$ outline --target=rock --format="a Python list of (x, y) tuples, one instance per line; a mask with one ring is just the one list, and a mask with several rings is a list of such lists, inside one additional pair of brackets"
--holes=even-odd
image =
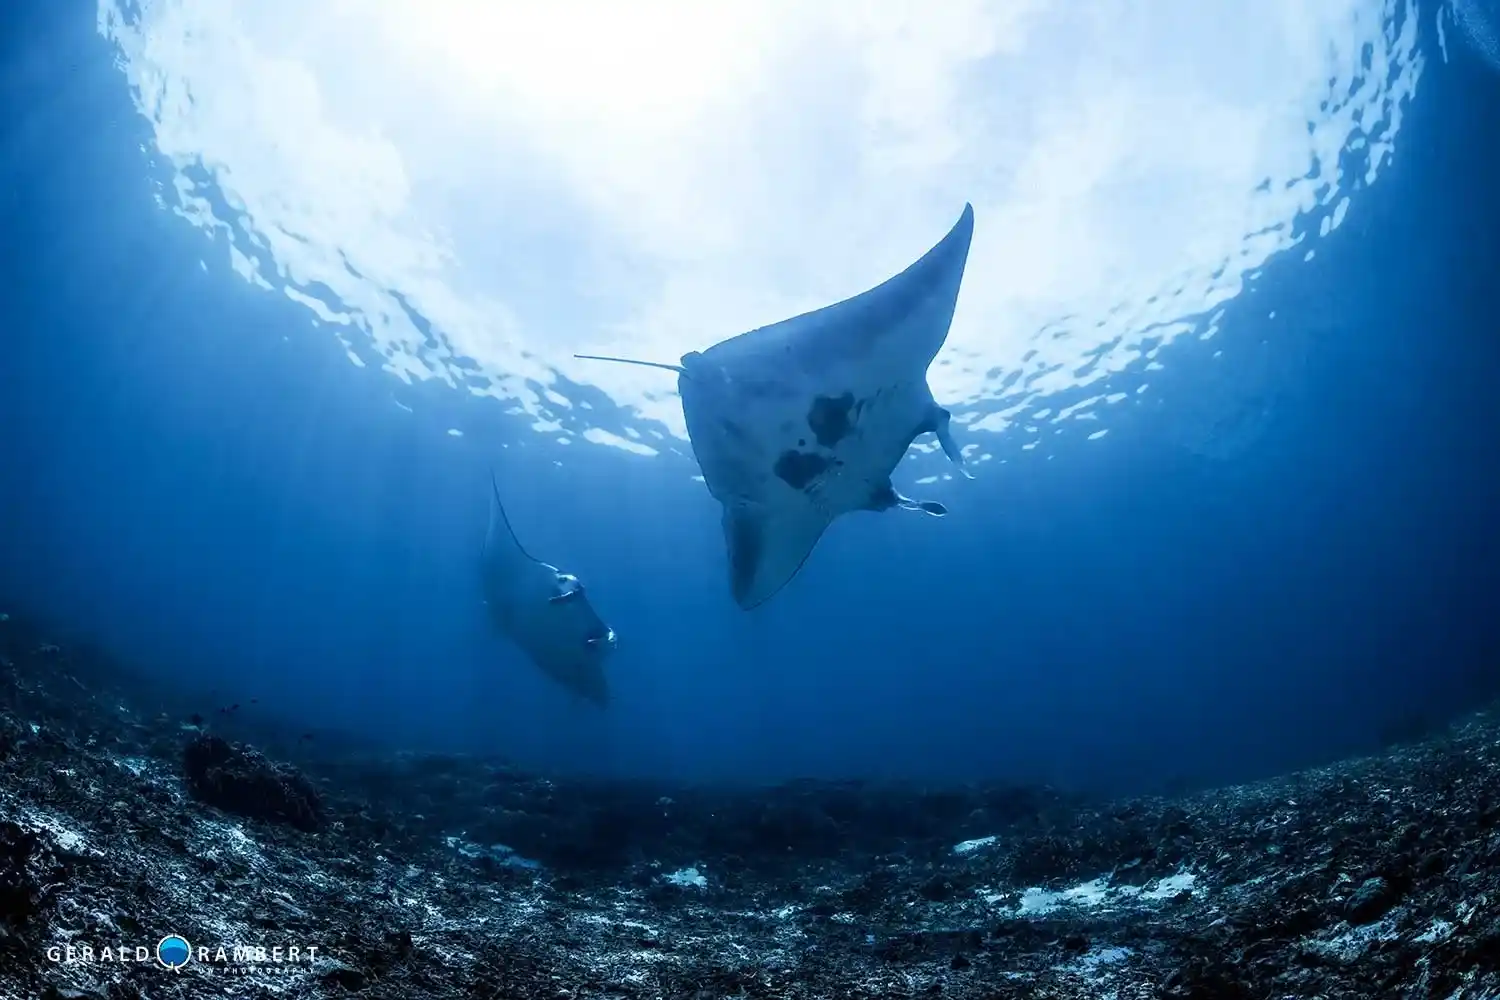
[(252, 748), (231, 744), (216, 735), (202, 735), (188, 744), (183, 753), (183, 762), (190, 791), (198, 799), (206, 804), (249, 818), (290, 825), (304, 831), (316, 830), (323, 824), (323, 817), (319, 795), (311, 783), (293, 768), (273, 763)]
[(0, 921), (13, 927), (19, 927), (28, 923), (44, 908), (54, 887), (50, 885), (52, 872), (57, 868), (38, 834), (10, 821), (0, 821)]
[(345, 963), (329, 960), (320, 964), (318, 971), (318, 980), (326, 985), (335, 985), (352, 992), (357, 992), (363, 989), (367, 981), (365, 973)]
[(1385, 878), (1377, 876), (1366, 879), (1347, 901), (1345, 907), (1345, 914), (1350, 923), (1358, 925), (1372, 922), (1378, 919), (1393, 906), (1396, 899), (1396, 893)]

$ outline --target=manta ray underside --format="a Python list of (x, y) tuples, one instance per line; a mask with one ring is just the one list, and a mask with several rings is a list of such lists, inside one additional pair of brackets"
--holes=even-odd
[(950, 431), (950, 413), (934, 401), (925, 376), (949, 331), (973, 233), (973, 208), (967, 204), (952, 230), (912, 266), (874, 288), (833, 305), (724, 340), (673, 365), (589, 355), (577, 357), (647, 365), (676, 371), (690, 443), (710, 492), (722, 505), (732, 595), (741, 608), (750, 609), (772, 597), (795, 576), (833, 519), (849, 511), (903, 508), (940, 516), (947, 512), (940, 503), (907, 499), (895, 490), (890, 476), (917, 435), (934, 432), (950, 460), (969, 476)]
[(494, 624), (546, 675), (583, 700), (601, 706), (608, 705), (609, 692), (603, 665), (616, 648), (616, 635), (595, 610), (580, 579), (532, 556), (518, 541), (501, 501), (498, 484), (492, 471), (489, 522), (481, 552), (481, 581), (484, 598)]

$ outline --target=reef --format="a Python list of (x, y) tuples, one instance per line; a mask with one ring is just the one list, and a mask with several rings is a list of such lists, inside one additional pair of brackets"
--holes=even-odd
[[(0, 619), (0, 997), (129, 1000), (361, 997), (661, 1000), (836, 998), (1479, 998), (1500, 995), (1500, 715), (1482, 711), (1439, 733), (1366, 757), (1258, 783), (1173, 797), (1100, 802), (1041, 788), (793, 782), (766, 789), (591, 781), (526, 773), (498, 760), (390, 753), (325, 734), (293, 734), (203, 706), (163, 704), (96, 649), (48, 641), (33, 625)], [(192, 958), (175, 970), (157, 961), (156, 944), (169, 934), (186, 939)]]

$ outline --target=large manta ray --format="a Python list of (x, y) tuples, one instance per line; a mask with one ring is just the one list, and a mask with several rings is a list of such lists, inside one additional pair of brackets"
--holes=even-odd
[(651, 366), (675, 371), (691, 446), (710, 493), (722, 504), (732, 595), (748, 611), (767, 600), (792, 580), (834, 518), (854, 510), (881, 511), (896, 507), (942, 516), (947, 510), (937, 502), (912, 500), (896, 492), (890, 476), (917, 435), (934, 432), (950, 460), (969, 477), (950, 431), (950, 412), (936, 403), (926, 380), (927, 370), (948, 335), (975, 225), (972, 206), (966, 205), (957, 223), (941, 241), (904, 271), (876, 287), (839, 303), (733, 337), (682, 357), (680, 365), (592, 355), (576, 357)]

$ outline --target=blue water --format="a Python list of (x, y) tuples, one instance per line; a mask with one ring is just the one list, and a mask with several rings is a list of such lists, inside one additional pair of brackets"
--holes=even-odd
[[(192, 46), (265, 44), (353, 59), (360, 37), (312, 38), (224, 19), (195, 34), (171, 17), (214, 19), (234, 3), (140, 5), (56, 3), (7, 5), (0, 28), (0, 321), (0, 591), (7, 603), (92, 639), (175, 689), (246, 706), (241, 714), (358, 733), (398, 746), (497, 752), (534, 766), (603, 773), (729, 778), (866, 775), (1035, 780), (1110, 791), (1236, 780), (1373, 749), (1391, 728), (1444, 718), (1494, 695), (1500, 651), (1495, 376), (1500, 357), (1493, 279), (1500, 262), (1500, 199), (1493, 184), (1500, 78), (1437, 7), (1350, 2), (1389, 53), (1353, 58), (1329, 100), (1380, 93), (1317, 164), (1234, 187), (1252, 209), (1289, 190), (1301, 200), (1291, 216), (1244, 233), (1245, 256), (1213, 248), (1184, 272), (1174, 256), (1221, 202), (1147, 163), (1091, 182), (1118, 211), (1040, 273), (1047, 247), (1000, 250), (1023, 218), (963, 186), (1008, 164), (903, 165), (888, 185), (824, 218), (760, 216), (769, 242), (731, 304), (720, 272), (693, 286), (671, 335), (604, 331), (637, 288), (751, 261), (742, 245), (705, 236), (695, 258), (639, 257), (647, 237), (628, 227), (582, 235), (552, 176), (521, 158), (487, 166), (509, 178), (489, 207), (445, 209), (463, 261), (401, 270), (376, 253), (391, 222), (368, 171), (355, 178), (297, 123), (309, 101), (286, 81), (283, 160), (302, 172), (255, 178), (256, 160), (201, 156), (142, 101), (140, 81), (182, 57), (206, 136), (219, 62)], [(718, 513), (672, 420), (671, 382), (565, 366), (574, 349), (624, 346), (662, 359), (858, 291), (897, 271), (942, 234), (966, 199), (976, 200), (977, 232), (953, 335), (932, 379), (976, 465), (976, 481), (952, 480), (929, 448), (897, 470), (898, 487), (949, 506), (948, 519), (859, 513), (837, 523), (787, 590), (749, 615), (730, 600)], [(479, 603), (476, 569), (492, 465), (527, 548), (587, 580), (594, 603), (620, 634), (607, 711), (573, 702), (492, 631)], [(406, 144), (408, 174), (438, 211), (466, 119), (454, 112), (427, 142), (411, 108), (380, 125)], [(1122, 30), (1117, 67), (1134, 131), (1208, 130), (1202, 150), (1238, 148), (1233, 115), (1215, 123), (1128, 103), (1136, 51), (1169, 43)], [(834, 200), (846, 169), (833, 146), (794, 180), (813, 205)], [(309, 232), (277, 235), (264, 207), (308, 181), (323, 195), (301, 206)], [(226, 103), (218, 134), (253, 152), (262, 125)], [(1282, 99), (1252, 61), (1239, 68), (1242, 108)], [(1133, 258), (1169, 261), (1149, 296), (1115, 276)], [(1082, 113), (1029, 76), (1039, 121)], [(1078, 149), (1029, 181), (1023, 170), (1011, 191), (1087, 166), (1096, 153)], [(461, 328), (459, 317), (504, 301), (523, 335), (494, 318)], [(1163, 205), (1202, 200), (1162, 221), (1132, 207), (1147, 191)], [(1348, 42), (1336, 17), (1325, 45), (1313, 26), (1308, 52)], [(649, 194), (665, 220), (677, 203), (665, 180)], [(378, 65), (326, 85), (374, 87)], [(1013, 285), (1036, 295), (1022, 308), (995, 296)], [(1017, 92), (996, 87), (973, 125)], [(1059, 274), (1071, 281), (1050, 301), (1036, 288)], [(864, 219), (859, 233), (819, 228), (832, 219)], [(768, 132), (784, 151), (811, 135)], [(820, 257), (787, 257), (805, 236)], [(1048, 34), (1026, 58), (1052, 58)], [(724, 232), (758, 232), (726, 214)]]

